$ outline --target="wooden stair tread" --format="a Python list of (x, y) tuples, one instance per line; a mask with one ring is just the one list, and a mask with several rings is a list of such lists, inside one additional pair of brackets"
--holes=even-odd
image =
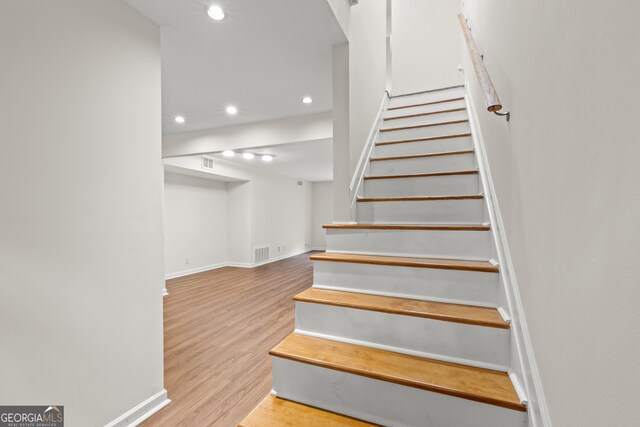
[(393, 230), (421, 231), (430, 230), (453, 231), (490, 231), (490, 225), (480, 224), (380, 224), (358, 223), (354, 223), (352, 224), (327, 224), (323, 225), (323, 229), (350, 229)]
[(360, 197), (355, 200), (358, 202), (392, 202), (415, 201), (431, 201), (454, 200), (463, 200), (482, 199), (485, 197), (482, 195), (457, 195), (453, 196), (426, 196), (404, 197), (378, 197), (368, 198)]
[(474, 149), (469, 149), (463, 150), (441, 152), (423, 154), (407, 155), (400, 156), (386, 157), (370, 158), (370, 161), (379, 161), (400, 160), (404, 160), (418, 158), (438, 157), (443, 156), (459, 155), (470, 154), (474, 153)]
[(437, 126), (455, 124), (464, 123), (470, 121), (467, 119), (462, 119), (460, 120), (456, 120), (425, 124), (419, 125), (405, 126), (401, 127), (393, 128), (380, 129), (380, 132), (387, 132), (405, 130), (421, 128)]
[(382, 119), (385, 121), (389, 121), (402, 119), (419, 117), (446, 113), (457, 112), (467, 110), (465, 109), (467, 108), (464, 107), (460, 108), (435, 111), (431, 112), (421, 113), (408, 115), (393, 117), (389, 117)]
[(465, 170), (463, 171), (437, 172), (433, 173), (404, 174), (402, 175), (380, 175), (366, 176), (362, 179), (367, 180), (395, 179), (412, 178), (435, 177), (442, 176), (470, 175), (476, 175), (480, 172), (477, 170)]
[(379, 142), (375, 143), (376, 146), (380, 146), (396, 144), (408, 143), (428, 141), (438, 140), (445, 139), (449, 139), (465, 137), (469, 137), (472, 135), (469, 133), (462, 134), (455, 134), (430, 137), (419, 138), (402, 140), (383, 142)]
[(297, 427), (301, 426), (316, 427), (354, 427), (375, 426), (375, 425), (349, 417), (291, 401), (279, 398), (269, 394), (257, 405), (245, 419), (238, 424), (238, 427)]
[(310, 259), (314, 261), (319, 261), (338, 262), (406, 267), (443, 269), (452, 270), (477, 271), (497, 273), (500, 269), (487, 261), (481, 261), (446, 259), (407, 257), (384, 256), (380, 255), (368, 255), (345, 253), (341, 253), (323, 252), (323, 253), (311, 255)]
[(400, 109), (417, 107), (437, 104), (451, 102), (464, 100), (464, 97), (456, 97), (458, 98), (454, 98), (436, 101), (429, 102), (425, 103), (415, 104), (404, 106), (395, 107), (387, 108), (388, 111), (396, 110)]
[(480, 402), (520, 411), (527, 411), (520, 401), (507, 373), (430, 359), (334, 341), (292, 333), (269, 353), (273, 356), (366, 377)]
[(368, 294), (362, 293), (310, 288), (293, 297), (295, 301), (336, 306), (399, 315), (410, 316), (480, 326), (504, 329), (509, 329), (509, 324), (505, 322), (495, 308), (456, 304)]

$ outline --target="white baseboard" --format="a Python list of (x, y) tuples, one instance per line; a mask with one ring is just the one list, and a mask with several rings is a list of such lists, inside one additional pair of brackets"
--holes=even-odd
[(492, 229), (495, 234), (495, 241), (510, 313), (512, 320), (512, 328), (515, 344), (515, 348), (522, 373), (522, 378), (517, 379), (523, 385), (527, 396), (522, 397), (529, 401), (528, 412), (532, 427), (552, 427), (548, 408), (528, 329), (507, 239), (498, 201), (493, 184), (490, 168), (474, 102), (469, 89), (469, 84), (467, 80), (465, 93), (467, 106), (475, 147), (484, 188), (487, 193), (485, 197), (492, 225)]
[(165, 296), (169, 295), (167, 288), (165, 287), (163, 290), (163, 296)]
[(171, 402), (168, 398), (166, 389), (165, 388), (129, 410), (112, 421), (105, 425), (105, 427), (134, 427), (141, 423), (155, 413), (166, 406)]
[(311, 250), (314, 251), (326, 251), (326, 246), (318, 246), (316, 247), (312, 247)]
[(257, 263), (246, 263), (228, 262), (227, 266), (233, 267), (246, 268), (253, 268), (267, 264), (303, 254), (309, 252), (314, 249), (305, 249), (296, 251), (277, 257), (271, 258), (268, 260)]
[[(257, 263), (243, 263), (230, 261), (193, 269), (183, 271), (174, 273), (170, 273), (165, 276), (166, 280), (190, 275), (225, 267), (253, 268), (288, 258), (306, 253), (317, 249), (305, 249), (303, 250), (295, 251), (281, 256), (269, 259), (269, 260)], [(165, 287), (163, 295), (169, 295)]]
[(224, 262), (223, 263), (219, 263), (211, 265), (200, 267), (173, 273), (169, 273), (165, 275), (165, 280), (181, 277), (194, 274), (219, 268), (224, 267), (228, 265), (228, 263)]

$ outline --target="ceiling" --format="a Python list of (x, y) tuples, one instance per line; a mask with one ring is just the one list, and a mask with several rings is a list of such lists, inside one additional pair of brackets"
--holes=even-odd
[[(325, 0), (124, 0), (162, 27), (162, 62), (163, 130), (165, 134), (185, 132), (327, 111), (332, 110), (331, 87), (331, 46), (346, 40)], [(211, 3), (222, 7), (227, 17), (221, 21), (214, 21), (207, 16), (206, 9)], [(237, 106), (239, 113), (233, 116), (226, 114), (225, 107), (229, 105)], [(178, 115), (185, 116), (185, 124), (175, 123), (174, 117)], [(313, 97), (313, 103), (307, 105), (300, 101), (305, 96)]]
[(221, 153), (212, 154), (211, 156), (244, 165), (312, 182), (323, 181), (329, 181), (333, 179), (333, 147), (331, 139), (283, 144), (271, 147), (261, 147), (257, 149), (241, 150), (251, 152), (255, 154), (270, 154), (276, 157), (270, 162), (264, 162), (257, 157), (252, 160), (245, 160), (239, 153), (233, 158), (224, 157)]

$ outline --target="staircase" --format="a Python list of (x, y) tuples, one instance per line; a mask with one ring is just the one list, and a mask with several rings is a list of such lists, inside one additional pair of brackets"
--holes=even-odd
[(296, 302), (296, 330), (269, 353), (273, 356), (273, 395), (269, 395), (240, 425), (245, 426), (335, 426), (368, 425), (450, 427), (486, 427), (518, 426), (527, 425), (526, 402), (508, 374), (511, 365), (512, 335), (507, 308), (499, 306), (504, 299), (493, 233), (490, 224), (462, 86), (391, 99), (386, 108), (356, 204), (357, 224), (326, 224), (328, 252), (311, 256), (314, 263), (314, 286), (293, 298)]

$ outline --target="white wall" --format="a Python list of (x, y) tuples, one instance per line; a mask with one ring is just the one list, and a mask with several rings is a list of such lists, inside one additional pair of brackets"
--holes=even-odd
[(0, 193), (2, 200), (0, 207), (0, 401), (3, 405), (64, 404), (67, 426), (101, 426), (163, 389), (162, 299), (163, 269), (160, 60), (159, 29), (119, 0), (65, 0), (37, 2), (7, 0), (0, 2), (0, 94)]
[(200, 271), (226, 263), (227, 259), (227, 228), (228, 224), (227, 215), (227, 183), (172, 173), (165, 173), (165, 268), (167, 276), (182, 275), (191, 271)]
[(349, 95), (350, 175), (353, 175), (382, 104), (386, 86), (386, 44), (387, 16), (386, 1), (362, 1), (351, 8), (349, 31)]
[(333, 98), (333, 147), (334, 165), (333, 177), (335, 185), (333, 217), (335, 221), (349, 221), (351, 216), (350, 207), (350, 185), (385, 95), (387, 72), (386, 53), (387, 10), (386, 1), (363, 1), (347, 10), (337, 4), (340, 0), (328, 0), (350, 43), (334, 46), (332, 58)]
[(463, 79), (457, 69), (462, 60), (462, 53), (460, 49), (461, 37), (457, 16), (460, 10), (460, 1), (452, 0), (392, 0), (392, 30), (391, 47), (393, 56), (392, 67), (392, 81), (393, 95), (417, 92), (462, 84)]
[(312, 222), (311, 245), (314, 250), (322, 250), (326, 249), (326, 235), (325, 231), (322, 227), (326, 224), (331, 224), (333, 221), (333, 181), (315, 182), (312, 184), (313, 190), (312, 215)]
[(244, 182), (228, 182), (227, 215), (227, 261), (234, 265), (250, 266), (253, 262), (254, 247), (269, 246), (271, 259), (302, 253), (311, 248), (312, 195), (312, 186), (310, 182), (302, 181), (302, 186), (298, 185), (299, 180), (263, 170), (220, 159), (215, 159), (213, 169), (203, 169), (200, 156), (165, 159), (165, 165), (182, 168), (188, 171), (198, 171), (204, 174), (222, 176)]
[(640, 394), (640, 337), (639, 333), (640, 269), (640, 194), (635, 187), (640, 180), (640, 150), (637, 144), (640, 127), (638, 99), (640, 92), (640, 56), (635, 53), (640, 34), (637, 19), (640, 14), (640, 3), (631, 1), (599, 2), (532, 0), (509, 2), (494, 0), (466, 0), (465, 12), (503, 104), (512, 111), (511, 123), (486, 112), (470, 60), (465, 58), (465, 68), (480, 122), (533, 346), (553, 424), (557, 426), (629, 426), (637, 424), (637, 398)]
[(345, 36), (348, 38), (350, 30), (349, 31), (350, 21), (350, 14), (351, 8), (349, 0), (326, 0), (336, 18), (337, 21)]

